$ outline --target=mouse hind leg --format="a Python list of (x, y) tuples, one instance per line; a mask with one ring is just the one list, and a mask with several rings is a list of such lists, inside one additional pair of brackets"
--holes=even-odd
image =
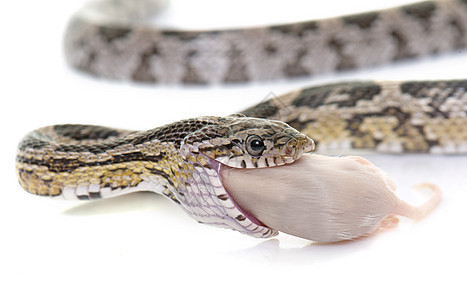
[(399, 218), (395, 215), (390, 215), (381, 221), (380, 227), (376, 230), (378, 232), (385, 231), (393, 229), (397, 226), (399, 222)]

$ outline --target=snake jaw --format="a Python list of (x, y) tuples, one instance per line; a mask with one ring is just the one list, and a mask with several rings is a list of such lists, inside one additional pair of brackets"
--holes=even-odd
[(285, 123), (278, 121), (240, 116), (231, 116), (217, 119), (217, 124), (209, 124), (191, 133), (184, 138), (180, 150), (183, 157), (188, 157), (190, 153), (194, 155), (203, 154), (207, 157), (215, 160), (227, 166), (237, 168), (261, 168), (277, 166), (291, 163), (300, 158), (301, 154), (314, 150), (314, 141), (310, 138), (291, 127)]
[[(225, 188), (221, 178), (222, 170), (226, 166), (218, 161), (209, 157), (202, 153), (197, 153), (189, 152), (185, 158), (186, 163), (190, 166), (190, 174), (183, 185), (183, 197), (179, 197), (179, 202), (186, 212), (199, 222), (233, 229), (248, 235), (260, 238), (266, 238), (279, 234), (276, 230), (270, 228), (257, 219), (248, 212), (241, 208)], [(184, 147), (185, 153), (190, 147)]]
[[(314, 147), (313, 140), (282, 122), (242, 117), (230, 117), (220, 121), (218, 126), (208, 125), (187, 136), (180, 145), (180, 153), (183, 159), (190, 167), (191, 172), (185, 184), (186, 190), (180, 201), (185, 210), (201, 223), (212, 223), (213, 217), (217, 220), (215, 224), (219, 226), (231, 228), (252, 236), (265, 237), (276, 235), (277, 231), (265, 225), (246, 210), (240, 206), (224, 187), (223, 176), (226, 169), (239, 168), (243, 169), (273, 167), (292, 163), (301, 157), (303, 153), (311, 151)], [(200, 208), (207, 211), (200, 214)]]

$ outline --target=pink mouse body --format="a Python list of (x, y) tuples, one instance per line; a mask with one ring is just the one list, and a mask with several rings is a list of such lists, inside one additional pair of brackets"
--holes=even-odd
[(437, 206), (441, 199), (441, 192), (437, 186), (430, 184), (423, 184), (416, 187), (432, 189), (432, 197), (422, 205), (415, 207), (399, 199), (394, 192), (396, 187), (388, 175), (365, 159), (360, 157), (330, 157), (307, 153), (294, 163), (278, 167), (251, 169), (239, 169), (224, 167), (221, 172), (223, 184), (238, 206), (259, 220), (268, 227), (293, 235), (318, 242), (334, 242), (353, 239), (371, 234), (379, 229), (397, 224), (397, 215), (419, 220), (425, 217)]

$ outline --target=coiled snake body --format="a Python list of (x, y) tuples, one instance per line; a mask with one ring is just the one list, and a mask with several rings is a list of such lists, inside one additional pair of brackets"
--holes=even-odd
[[(258, 237), (267, 237), (277, 233), (239, 207), (224, 188), (219, 173), (223, 167), (257, 168), (278, 166), (295, 161), (305, 152), (313, 151), (315, 139), (320, 150), (352, 148), (361, 148), (387, 152), (467, 153), (467, 80), (453, 81), (411, 82), (351, 82), (308, 88), (265, 101), (238, 114), (225, 117), (203, 117), (184, 120), (150, 130), (138, 132), (86, 125), (58, 125), (41, 128), (30, 133), (19, 144), (17, 159), (17, 173), (21, 186), (33, 194), (79, 199), (101, 198), (139, 190), (148, 190), (160, 193), (180, 204), (183, 209), (200, 222), (234, 229)], [(115, 25), (111, 22), (97, 23), (89, 12), (77, 14), (71, 23), (66, 38), (67, 57), (71, 65), (100, 76), (154, 82), (214, 83), (263, 79), (314, 74), (331, 70), (365, 66), (403, 58), (464, 47), (467, 43), (467, 1), (452, 0), (424, 2), (400, 8), (340, 18), (263, 28), (214, 32), (194, 32), (158, 31), (130, 23)]]

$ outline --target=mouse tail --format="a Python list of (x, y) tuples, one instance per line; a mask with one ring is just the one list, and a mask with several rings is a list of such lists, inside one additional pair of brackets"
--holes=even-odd
[(400, 201), (399, 205), (396, 210), (396, 214), (409, 218), (413, 220), (417, 221), (421, 220), (427, 216), (437, 207), (441, 200), (441, 190), (437, 185), (429, 183), (423, 183), (415, 186), (414, 185), (414, 189), (419, 190), (430, 190), (431, 194), (430, 198), (426, 202), (421, 205), (417, 206), (413, 206), (404, 201)]

